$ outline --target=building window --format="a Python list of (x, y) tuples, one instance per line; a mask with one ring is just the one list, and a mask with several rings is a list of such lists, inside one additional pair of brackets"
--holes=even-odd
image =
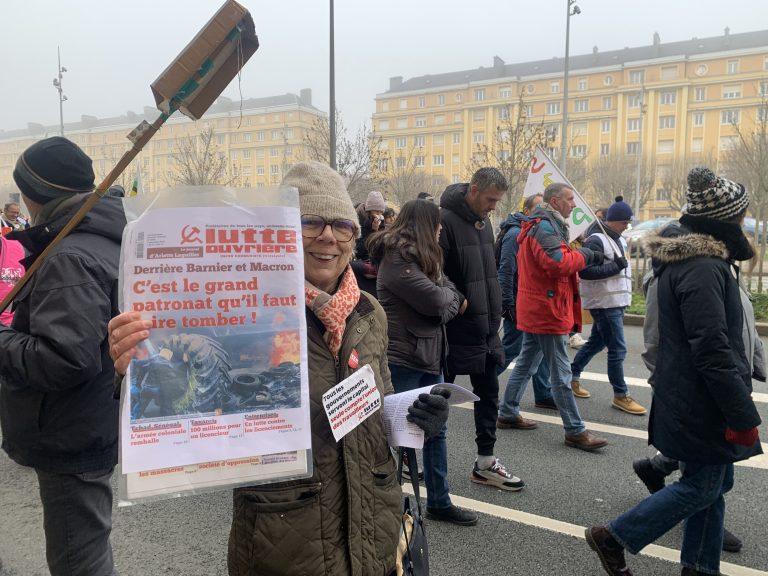
[[(559, 134), (559, 124), (547, 124), (545, 128), (547, 138), (552, 140), (557, 138)], [(506, 132), (506, 136), (505, 140), (509, 138), (509, 131), (504, 131)]]
[(601, 132), (604, 133), (609, 133), (611, 129), (611, 120), (602, 120), (601, 123)]
[(483, 144), (485, 140), (485, 136), (484, 132), (473, 132), (473, 143), (476, 144)]
[(640, 118), (631, 118), (627, 120), (627, 130), (630, 132), (635, 132), (640, 130)]
[(636, 108), (641, 106), (642, 100), (642, 95), (638, 93), (628, 95), (628, 106), (631, 108)]
[(723, 87), (722, 95), (723, 99), (736, 99), (741, 98), (741, 85), (729, 85)]
[(697, 112), (693, 114), (693, 126), (696, 127), (702, 127), (704, 124), (704, 113), (702, 112)]
[(499, 87), (499, 98), (504, 99), (512, 98), (511, 97), (511, 89), (509, 86)]
[(730, 74), (735, 74), (739, 73), (739, 59), (731, 59), (733, 60), (728, 60), (727, 65), (727, 73)]
[(570, 156), (573, 157), (582, 158), (586, 156), (587, 149), (587, 145), (575, 145), (571, 147)]
[(272, 130), (271, 133), (271, 139), (273, 140), (277, 140), (281, 139), (281, 135), (279, 130)]
[(758, 95), (762, 97), (763, 96), (768, 96), (768, 80), (764, 80), (760, 82), (758, 91)]
[(657, 188), (656, 191), (656, 200), (659, 201), (669, 201), (671, 198), (670, 192), (662, 188)]
[(485, 119), (485, 114), (484, 110), (474, 110), (473, 113), (473, 121), (484, 121)]
[(634, 70), (630, 72), (629, 78), (630, 84), (644, 84), (644, 70)]
[(434, 120), (436, 125), (441, 125), (445, 124), (445, 115), (443, 114), (437, 114), (439, 115), (435, 115)]
[(533, 115), (533, 105), (524, 105), (523, 109), (524, 115), (527, 118), (531, 118)]
[(460, 155), (458, 154), (453, 154), (452, 159), (452, 163), (455, 164), (459, 164), (460, 162)]
[(407, 145), (407, 138), (405, 137), (399, 137), (395, 138), (395, 147), (399, 149), (405, 148)]
[(723, 110), (721, 113), (721, 124), (738, 124), (740, 119), (740, 114), (739, 110)]
[(385, 112), (389, 111), (389, 102), (383, 102), (382, 105), (382, 111)]
[(603, 82), (605, 86), (611, 86), (613, 83), (613, 77), (610, 75), (606, 75), (604, 78)]
[(221, 134), (217, 135), (217, 144), (220, 145), (224, 145), (225, 141), (225, 136)]
[(560, 92), (560, 86), (559, 82), (555, 81), (550, 83), (550, 92), (554, 94), (556, 94)]
[(456, 93), (455, 96), (455, 102), (457, 103), (461, 103), (463, 99), (463, 97), (462, 93)]
[(458, 174), (454, 174), (453, 176), (452, 174), (452, 183), (455, 184), (459, 183), (460, 181), (460, 177)]
[(453, 144), (458, 146), (461, 142), (461, 133), (457, 132), (453, 133), (452, 140)]
[(389, 147), (388, 140), (384, 138), (379, 140), (378, 145), (378, 149), (382, 151), (386, 151)]
[(586, 136), (587, 134), (587, 122), (574, 122), (571, 126), (571, 136), (575, 138), (575, 137)]
[(574, 111), (578, 113), (579, 112), (587, 112), (588, 110), (588, 103), (589, 103), (588, 99), (580, 99), (574, 101)]
[(433, 166), (443, 166), (444, 164), (444, 155), (433, 155)]
[(672, 105), (676, 103), (676, 91), (662, 91), (660, 97), (660, 105)]
[(401, 99), (399, 102), (399, 108), (402, 109), (407, 109), (407, 99)]
[(245, 149), (242, 151), (243, 157), (243, 159), (250, 159), (250, 151), (249, 149)]
[(403, 157), (400, 157), (396, 158), (396, 167), (399, 168), (404, 168), (406, 164), (406, 159)]
[(378, 160), (378, 169), (383, 172), (386, 172), (388, 169), (388, 163), (389, 163), (388, 159), (384, 158)]
[(694, 100), (697, 102), (702, 102), (706, 100), (706, 88), (704, 87), (696, 87), (694, 93)]
[(414, 157), (414, 166), (417, 167), (424, 167), (425, 163), (425, 158), (423, 155), (419, 155)]
[(275, 147), (271, 147), (273, 148), (270, 148), (270, 157), (277, 157), (279, 154), (279, 149)]
[(454, 123), (460, 123), (463, 121), (462, 112), (458, 112), (454, 113)]
[[(230, 154), (230, 158), (233, 160), (237, 160), (238, 156), (238, 152), (237, 150), (233, 150)], [(158, 163), (160, 159), (158, 158), (156, 158), (156, 163)]]
[(612, 108), (612, 97), (610, 96), (604, 96), (602, 99), (602, 109), (605, 110), (611, 110)]
[(278, 165), (271, 165), (270, 168), (270, 174), (274, 175), (279, 174), (280, 168), (280, 166)]
[(426, 106), (426, 97), (424, 96), (419, 96), (418, 99), (418, 107), (421, 108), (425, 108)]
[(677, 78), (678, 74), (678, 66), (663, 66), (661, 69), (661, 80), (667, 80)]
[(703, 138), (693, 138), (692, 141), (691, 150), (692, 152), (696, 152), (698, 153), (703, 151)]
[(433, 135), (432, 140), (433, 147), (434, 146), (443, 146), (444, 144), (444, 135), (442, 134), (436, 134), (438, 135)]
[(420, 135), (418, 136), (414, 136), (413, 140), (414, 144), (414, 147), (421, 148), (425, 147), (425, 137), (424, 135)]
[(720, 150), (725, 151), (731, 150), (737, 145), (738, 141), (738, 136), (721, 136), (719, 142)]
[(628, 142), (627, 145), (627, 155), (636, 155), (639, 153), (640, 149), (640, 143), (638, 142)]
[(443, 106), (441, 105), (445, 105), (445, 95), (443, 94), (439, 94), (438, 97), (438, 105)]
[(258, 166), (256, 170), (257, 174), (263, 176), (265, 173), (264, 167), (262, 166)]
[(610, 144), (606, 143), (602, 143), (600, 146), (600, 155), (603, 156), (608, 156), (610, 153)]
[(508, 150), (502, 150), (497, 153), (497, 158), (500, 162), (504, 162), (507, 161), (510, 157), (510, 151)]
[(500, 120), (508, 120), (510, 117), (510, 111), (509, 106), (503, 106), (498, 108), (498, 116)]
[(408, 128), (407, 127), (407, 118), (399, 118), (396, 125), (398, 129)]
[(474, 93), (474, 97), (475, 101), (484, 101), (485, 97), (485, 89), (481, 88), (479, 89), (475, 89)]
[(291, 139), (294, 137), (294, 133), (292, 128), (288, 128), (284, 130), (284, 137), (287, 139)]
[(763, 69), (764, 71), (768, 71), (768, 57), (765, 57), (763, 61)]
[(561, 110), (561, 103), (559, 102), (549, 102), (551, 103), (547, 103), (547, 109), (546, 107), (547, 113), (546, 111), (547, 115), (555, 115), (560, 114)]
[(379, 130), (388, 130), (390, 126), (388, 120), (383, 120), (379, 121)]
[(660, 140), (657, 144), (657, 154), (669, 154), (673, 153), (674, 149), (674, 140)]
[(675, 128), (675, 116), (660, 116), (659, 119), (659, 129), (671, 129)]
[(420, 116), (422, 117), (416, 117), (415, 120), (415, 127), (420, 128), (426, 127), (427, 123), (426, 122), (426, 117)]
[(580, 78), (577, 83), (577, 90), (580, 91), (584, 91), (588, 89), (588, 80), (585, 78)]

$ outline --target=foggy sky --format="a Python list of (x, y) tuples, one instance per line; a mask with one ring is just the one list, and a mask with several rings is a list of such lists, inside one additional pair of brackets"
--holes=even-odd
[[(56, 46), (61, 45), (62, 64), (68, 68), (63, 83), (68, 100), (65, 104), (65, 122), (79, 120), (82, 113), (102, 117), (137, 111), (154, 103), (148, 86), (222, 4), (219, 0), (0, 0), (0, 129), (26, 128), (26, 123), (58, 124), (58, 96), (51, 82), (56, 73)], [(509, 63), (564, 55), (565, 0), (526, 2), (519, 0), (336, 0), (337, 106), (350, 128), (371, 120), (375, 94), (386, 91), (390, 75), (408, 77), (491, 65), (494, 54)], [(734, 34), (768, 27), (768, 1), (758, 0), (578, 0), (582, 13), (571, 20), (571, 54), (589, 53), (596, 44), (601, 51), (650, 44), (655, 30), (665, 42), (720, 35), (726, 25)], [(314, 105), (328, 111), (328, 0), (240, 0), (252, 13), (261, 46), (243, 70), (241, 90), (244, 98), (268, 96), (312, 88)], [(223, 93), (233, 99), (239, 98), (237, 79)]]

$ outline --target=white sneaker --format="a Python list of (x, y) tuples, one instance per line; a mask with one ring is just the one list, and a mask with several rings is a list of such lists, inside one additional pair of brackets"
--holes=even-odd
[(579, 349), (586, 344), (587, 341), (583, 339), (579, 333), (574, 333), (569, 339), (569, 346), (574, 349)]
[(498, 459), (495, 459), (493, 465), (487, 469), (480, 469), (475, 460), (471, 476), (471, 481), (475, 483), (487, 485), (496, 488), (509, 491), (519, 491), (525, 486), (524, 482), (519, 478), (507, 472), (505, 468)]

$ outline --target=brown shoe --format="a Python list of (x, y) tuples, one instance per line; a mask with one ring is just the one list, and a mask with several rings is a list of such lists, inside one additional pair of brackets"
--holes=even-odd
[(608, 444), (607, 440), (599, 437), (586, 430), (579, 434), (565, 436), (565, 444), (568, 446), (577, 448), (586, 451), (594, 451), (603, 447)]
[(615, 539), (606, 528), (602, 526), (587, 528), (585, 532), (585, 538), (590, 548), (597, 553), (606, 572), (611, 576), (632, 576), (632, 572), (627, 568), (624, 555), (624, 549)]
[(572, 380), (571, 385), (574, 396), (581, 398), (589, 398), (592, 394), (580, 386), (579, 380)]
[(539, 426), (535, 421), (523, 418), (522, 416), (518, 415), (519, 416), (508, 418), (510, 417), (499, 416), (497, 419), (497, 429), (511, 429), (530, 430), (535, 429)]
[(615, 408), (634, 415), (642, 415), (646, 414), (646, 409), (627, 395), (623, 397), (614, 397), (612, 405)]

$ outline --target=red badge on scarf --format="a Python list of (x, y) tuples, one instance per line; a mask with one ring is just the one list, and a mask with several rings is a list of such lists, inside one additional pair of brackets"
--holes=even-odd
[(356, 370), (359, 366), (359, 357), (358, 353), (356, 349), (352, 349), (349, 359), (348, 364), (351, 369)]

